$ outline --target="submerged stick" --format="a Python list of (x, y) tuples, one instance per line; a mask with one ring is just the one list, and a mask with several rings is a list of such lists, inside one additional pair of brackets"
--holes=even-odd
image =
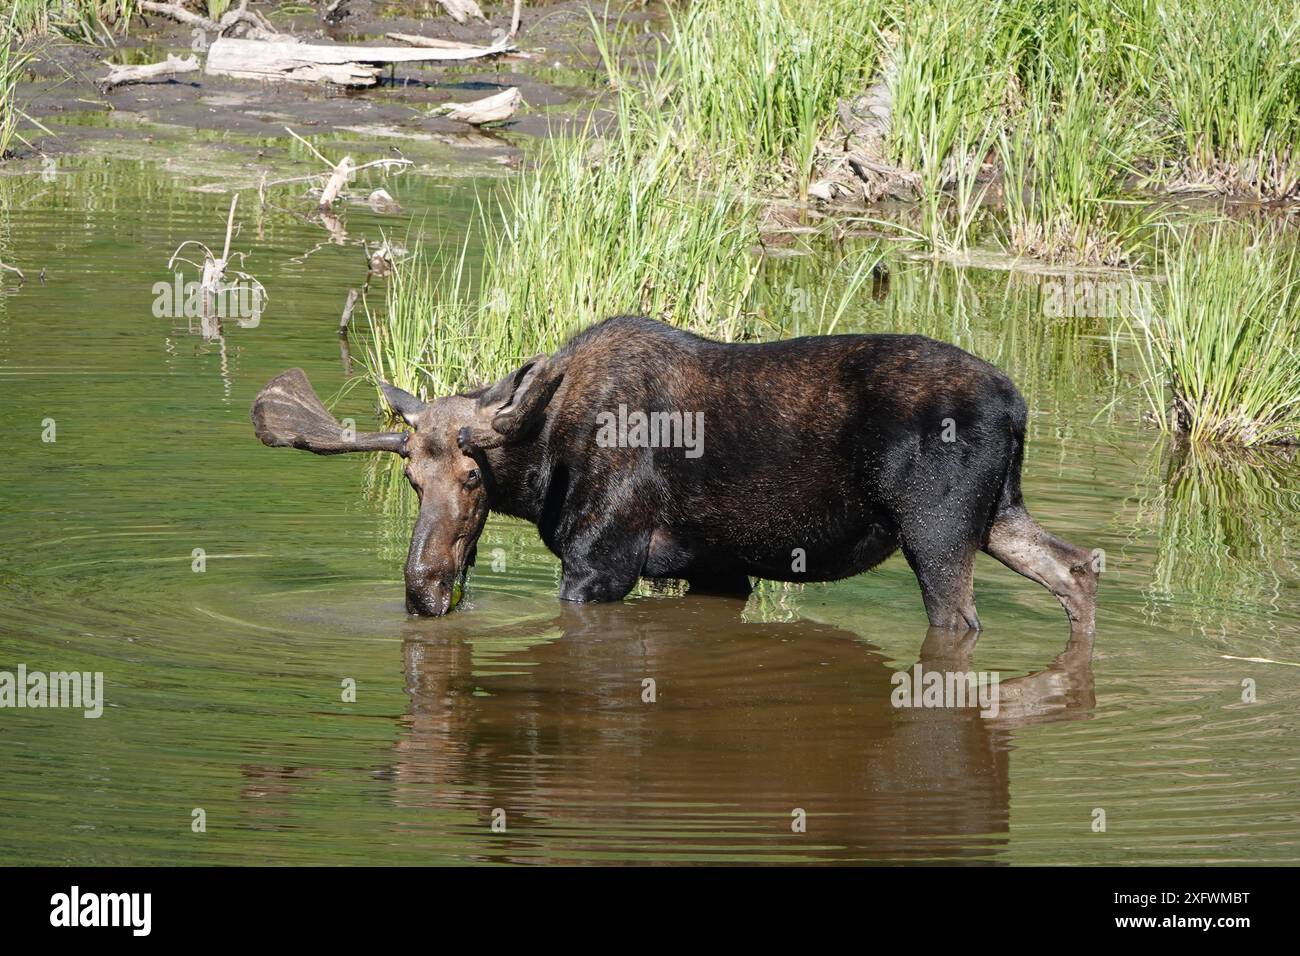
[(349, 290), (345, 305), (340, 320), (338, 331), (341, 336), (346, 336), (359, 293), (355, 287)]
[(343, 189), (356, 173), (366, 169), (378, 167), (385, 169), (393, 167), (403, 168), (414, 164), (408, 159), (393, 159), (387, 158), (356, 165), (350, 156), (346, 156), (336, 164), (330, 160), (308, 141), (286, 125), (285, 130), (295, 139), (301, 143), (318, 159), (330, 169), (329, 173), (316, 174), (268, 182), (264, 178), (259, 185), (259, 195), (264, 202), (266, 187), (304, 181), (318, 181), (323, 177), (327, 177), (318, 206), (322, 212), (331, 212)]

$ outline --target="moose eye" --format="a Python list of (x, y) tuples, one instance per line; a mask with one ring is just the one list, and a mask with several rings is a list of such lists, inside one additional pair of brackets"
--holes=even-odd
[(470, 471), (467, 475), (464, 482), (464, 486), (468, 491), (476, 488), (481, 484), (481, 477), (479, 469), (475, 468)]

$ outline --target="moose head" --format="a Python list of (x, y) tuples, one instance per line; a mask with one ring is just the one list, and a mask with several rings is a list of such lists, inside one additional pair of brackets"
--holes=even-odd
[(405, 566), (406, 608), (411, 614), (442, 616), (451, 609), (456, 584), (462, 584), (475, 559), (476, 545), (492, 503), (493, 486), (492, 461), (533, 436), (544, 423), (546, 408), (564, 375), (547, 355), (537, 356), (495, 384), (479, 390), (426, 402), (399, 388), (382, 382), (381, 388), (388, 406), (412, 431), (359, 432), (343, 426), (328, 412), (300, 368), (289, 369), (268, 383), (254, 401), (251, 414), (256, 435), (267, 446), (300, 448), (321, 455), (376, 451), (396, 453), (406, 460), (405, 474), (419, 496), (419, 508)]

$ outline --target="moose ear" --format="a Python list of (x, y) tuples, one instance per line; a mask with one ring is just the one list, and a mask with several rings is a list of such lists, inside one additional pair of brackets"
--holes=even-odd
[(469, 430), (468, 441), (462, 441), (462, 445), (471, 444), (480, 448), (489, 448), (524, 440), (542, 425), (548, 403), (563, 380), (563, 368), (546, 355), (538, 355), (524, 364), (517, 370), (488, 389), (479, 399), (479, 422)]
[(384, 382), (380, 382), (380, 388), (389, 407), (408, 424), (413, 426), (417, 424), (417, 418), (426, 407), (426, 403), (402, 389)]

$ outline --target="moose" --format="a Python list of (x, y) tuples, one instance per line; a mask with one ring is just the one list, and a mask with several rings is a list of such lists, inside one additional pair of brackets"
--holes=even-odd
[[(476, 544), (490, 511), (534, 522), (545, 545), (563, 562), (559, 598), (576, 602), (619, 601), (644, 577), (683, 579), (693, 591), (745, 595), (752, 577), (783, 581), (834, 581), (867, 571), (901, 549), (918, 581), (929, 624), (940, 629), (979, 630), (972, 576), (978, 550), (1048, 589), (1063, 606), (1073, 632), (1093, 632), (1099, 568), (1094, 553), (1054, 537), (1029, 516), (1020, 489), (1028, 407), (1009, 378), (996, 367), (952, 345), (913, 334), (841, 334), (756, 343), (720, 343), (645, 317), (618, 316), (586, 328), (551, 355), (537, 355), (495, 384), (426, 402), (395, 386), (381, 384), (386, 403), (412, 430), (357, 433), (340, 425), (318, 399), (302, 369), (287, 370), (263, 387), (251, 409), (256, 436), (267, 446), (300, 448), (319, 454), (383, 450), (400, 456), (420, 502), (405, 567), (406, 608), (413, 615), (444, 616), (475, 558)], [(692, 449), (677, 446), (686, 422), (698, 423)]]

